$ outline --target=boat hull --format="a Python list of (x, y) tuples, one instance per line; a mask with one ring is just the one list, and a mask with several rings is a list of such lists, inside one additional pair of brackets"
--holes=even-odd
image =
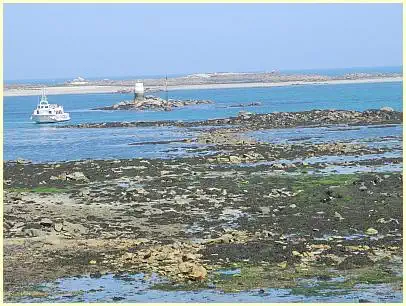
[(70, 116), (68, 114), (64, 114), (64, 116), (60, 116), (52, 115), (53, 116), (45, 115), (32, 115), (31, 118), (35, 123), (54, 123), (68, 121), (70, 120)]

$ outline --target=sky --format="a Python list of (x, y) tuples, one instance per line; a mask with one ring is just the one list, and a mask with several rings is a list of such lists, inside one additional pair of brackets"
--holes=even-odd
[(228, 71), (245, 72), (297, 69), (317, 69), (359, 67), (402, 66), (402, 4), (270, 4), (4, 4), (4, 80), (83, 77), (154, 75)]

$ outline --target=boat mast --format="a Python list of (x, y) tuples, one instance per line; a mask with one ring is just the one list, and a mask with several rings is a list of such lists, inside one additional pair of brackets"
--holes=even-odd
[(166, 100), (168, 103), (168, 97), (167, 82), (167, 75), (166, 73), (165, 84), (165, 88), (166, 96)]
[(133, 99), (135, 104), (136, 100), (136, 81), (134, 81), (134, 98)]
[(46, 101), (45, 88), (44, 86), (42, 89), (42, 92), (41, 101)]

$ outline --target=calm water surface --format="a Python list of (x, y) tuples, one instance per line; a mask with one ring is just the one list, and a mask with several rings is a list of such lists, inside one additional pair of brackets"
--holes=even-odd
[[(110, 105), (131, 98), (132, 94), (96, 94), (74, 95), (57, 95), (48, 97), (50, 103), (62, 104), (66, 111), (72, 114), (70, 124), (90, 122), (135, 121), (177, 120), (189, 121), (234, 116), (242, 110), (260, 113), (279, 111), (300, 111), (316, 109), (338, 109), (361, 110), (389, 106), (397, 110), (402, 111), (402, 81), (391, 83), (375, 83), (332, 85), (311, 85), (263, 88), (211, 89), (199, 90), (178, 90), (169, 92), (169, 98), (178, 99), (211, 99), (215, 104), (186, 107), (169, 112), (155, 111), (93, 111), (92, 108)], [(164, 146), (128, 146), (132, 142), (164, 140), (194, 137), (193, 131), (173, 128), (88, 129), (56, 129), (54, 125), (38, 125), (31, 122), (29, 118), (38, 101), (37, 96), (26, 96), (22, 97), (4, 97), (4, 160), (11, 160), (21, 158), (37, 161), (73, 160), (89, 158), (163, 157), (160, 152), (168, 149)], [(260, 102), (261, 106), (249, 107), (229, 107), (238, 104), (245, 103)], [(185, 150), (181, 149), (173, 155), (183, 154)]]
[[(19, 298), (17, 302), (128, 302), (227, 302), (263, 302), (267, 303), (278, 302), (347, 302), (357, 303), (360, 299), (372, 302), (402, 302), (402, 296), (401, 291), (396, 291), (389, 285), (360, 285), (352, 290), (334, 289), (326, 289), (315, 295), (306, 296), (293, 293), (291, 289), (281, 289), (269, 288), (260, 293), (259, 290), (246, 291), (235, 293), (226, 293), (213, 289), (193, 291), (172, 291), (154, 290), (150, 287), (155, 283), (163, 282), (158, 277), (154, 276), (146, 282), (143, 274), (124, 275), (126, 277), (117, 277), (111, 273), (98, 278), (84, 277), (68, 277), (49, 283), (45, 283), (40, 287), (41, 291), (49, 293), (49, 296), (41, 298), (23, 297)], [(310, 281), (312, 286), (316, 286), (317, 280), (305, 280), (303, 286), (311, 286), (305, 282)]]

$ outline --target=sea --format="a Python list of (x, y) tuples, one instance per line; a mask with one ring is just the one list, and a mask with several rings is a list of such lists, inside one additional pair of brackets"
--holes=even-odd
[[(171, 127), (93, 129), (56, 128), (57, 125), (74, 124), (92, 122), (141, 121), (173, 120), (178, 121), (194, 121), (235, 116), (241, 111), (258, 113), (304, 111), (317, 109), (356, 110), (377, 109), (387, 106), (402, 112), (402, 82), (377, 82), (375, 83), (343, 84), (315, 84), (260, 88), (201, 89), (173, 90), (168, 93), (170, 99), (201, 99), (212, 100), (212, 104), (197, 105), (166, 111), (104, 111), (92, 109), (132, 99), (132, 94), (94, 94), (48, 95), (49, 102), (63, 105), (66, 112), (70, 113), (72, 119), (69, 123), (47, 124), (35, 124), (29, 119), (40, 97), (33, 96), (3, 97), (3, 106), (4, 147), (3, 154), (4, 160), (26, 159), (35, 162), (54, 162), (71, 160), (133, 158), (169, 158), (187, 155), (188, 147), (171, 144), (160, 145), (130, 146), (131, 143), (181, 139), (195, 137), (197, 132), (192, 129), (184, 129)], [(260, 102), (258, 106), (245, 106), (253, 102)], [(392, 67), (380, 72), (395, 71)], [(165, 93), (155, 93), (163, 97)], [(340, 70), (334, 73), (344, 73)]]

